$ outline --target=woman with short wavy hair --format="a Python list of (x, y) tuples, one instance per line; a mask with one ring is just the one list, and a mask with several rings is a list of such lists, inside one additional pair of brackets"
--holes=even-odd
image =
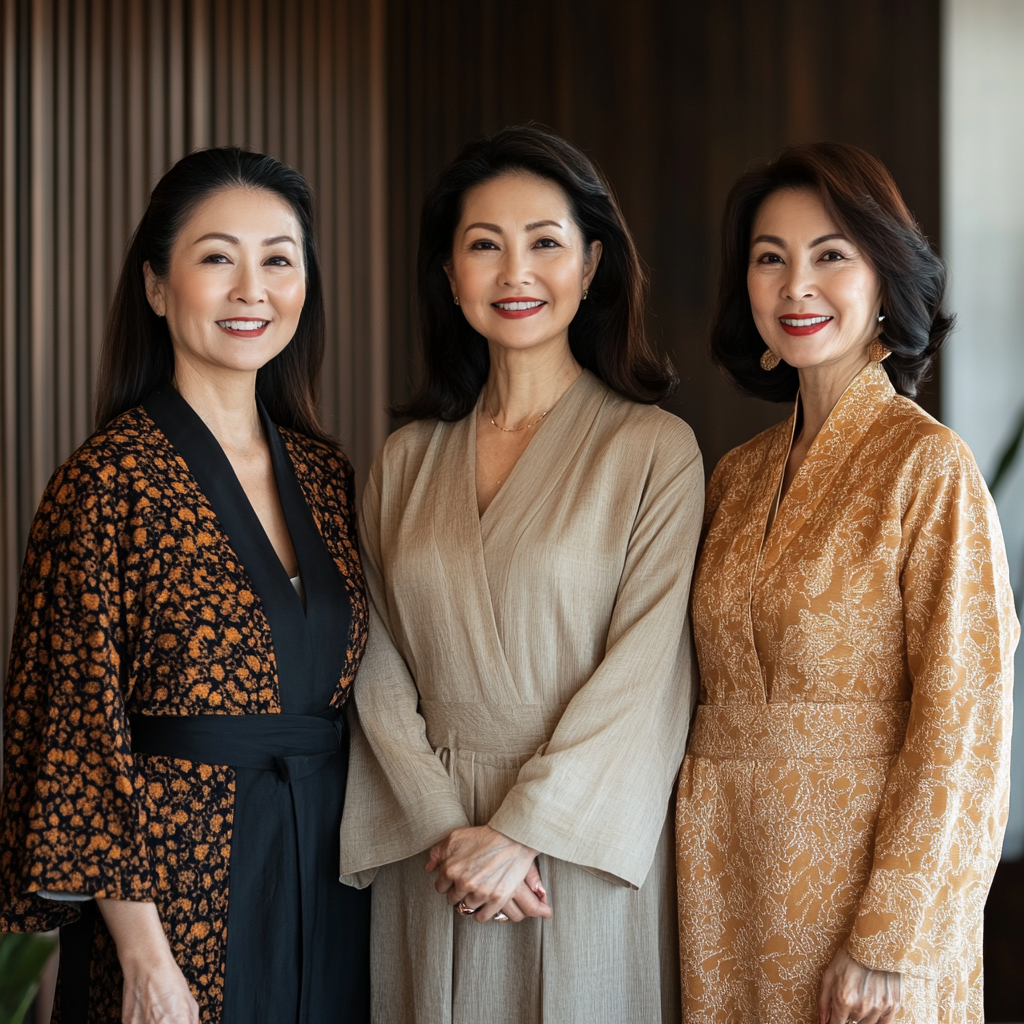
[(952, 323), (941, 307), (946, 271), (910, 215), (889, 173), (875, 158), (852, 146), (819, 144), (792, 148), (737, 181), (726, 207), (719, 302), (712, 332), (712, 355), (747, 394), (796, 404), (791, 417), (723, 457), (708, 486), (703, 546), (695, 576), (692, 614), (701, 673), (700, 700), (680, 778), (677, 811), (677, 851), (685, 1022), (982, 1022), (981, 917), (1006, 821), (1013, 652), (1019, 632), (995, 508), (967, 446), (911, 400)]
[(679, 1018), (670, 801), (693, 704), (687, 610), (691, 566), (699, 529), (704, 474), (692, 432), (680, 419), (654, 406), (675, 384), (670, 368), (648, 346), (643, 333), (644, 276), (633, 243), (607, 185), (584, 155), (550, 131), (527, 125), (473, 143), (446, 169), (425, 202), (420, 245), (420, 294), (426, 375), (423, 386), (404, 411), (416, 419), (390, 437), (371, 473), (363, 501), (363, 552), (374, 611), (353, 734), (353, 785), (342, 828), (343, 870), (354, 884), (373, 880), (373, 1007), (377, 1024), (527, 1024), (531, 1022), (669, 1024)]

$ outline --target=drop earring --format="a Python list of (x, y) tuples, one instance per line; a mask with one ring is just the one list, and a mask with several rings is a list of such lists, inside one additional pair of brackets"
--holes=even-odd
[(586, 300), (588, 296), (589, 289), (584, 289), (583, 293), (582, 294), (582, 300)]
[(770, 348), (766, 348), (760, 359), (760, 364), (763, 370), (768, 371), (774, 370), (779, 364), (781, 360)]
[(456, 306), (460, 306), (460, 301), (458, 296), (457, 295), (453, 297), (454, 303)]

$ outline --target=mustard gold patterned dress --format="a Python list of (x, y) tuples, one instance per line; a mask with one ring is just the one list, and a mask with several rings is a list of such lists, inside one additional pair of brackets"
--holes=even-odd
[(766, 529), (790, 449), (796, 414), (722, 458), (709, 484), (703, 548), (694, 581), (693, 620), (701, 674), (700, 700), (680, 778), (676, 820), (684, 1019), (688, 1022), (814, 1022), (821, 972), (841, 947), (862, 964), (904, 974), (902, 1022), (982, 1022), (982, 922), (984, 902), (1000, 852), (1007, 811), (1013, 654), (1019, 634), (997, 513), (970, 452), (956, 435), (895, 392), (882, 365), (872, 363), (851, 383), (811, 448), (770, 526)]

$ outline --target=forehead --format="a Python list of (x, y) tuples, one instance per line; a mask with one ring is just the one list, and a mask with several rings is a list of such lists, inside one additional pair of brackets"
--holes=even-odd
[(260, 238), (287, 235), (299, 242), (301, 235), (299, 219), (293, 207), (278, 194), (264, 190), (239, 187), (230, 187), (215, 192), (201, 200), (191, 212), (180, 233), (179, 241), (190, 242), (211, 231), (241, 238), (251, 236)]
[(787, 238), (800, 238), (805, 235), (812, 237), (834, 233), (840, 230), (828, 213), (818, 194), (809, 188), (779, 190), (767, 196), (757, 211), (752, 224), (751, 237), (755, 238), (762, 233)]
[(528, 172), (506, 172), (473, 187), (466, 192), (463, 201), (461, 222), (465, 223), (481, 220), (499, 224), (503, 223), (545, 219), (566, 220), (571, 214), (568, 197), (557, 183)]

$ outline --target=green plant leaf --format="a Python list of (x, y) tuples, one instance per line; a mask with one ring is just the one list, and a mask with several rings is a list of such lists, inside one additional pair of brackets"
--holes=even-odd
[(1017, 426), (1008, 444), (1002, 453), (995, 472), (989, 484), (990, 491), (994, 495), (1000, 485), (1009, 474), (1020, 451), (1024, 437), (1024, 410), (1022, 410)]
[(39, 985), (39, 977), (56, 944), (54, 940), (31, 934), (6, 934), (0, 934), (0, 1024), (20, 1024), (31, 1005)]

